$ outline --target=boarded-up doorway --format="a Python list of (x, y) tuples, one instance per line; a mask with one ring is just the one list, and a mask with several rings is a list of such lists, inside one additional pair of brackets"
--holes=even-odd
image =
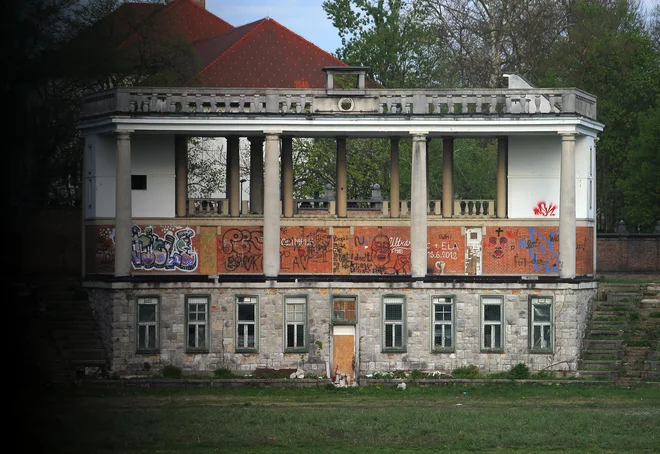
[(333, 327), (333, 378), (340, 374), (346, 377), (349, 385), (353, 383), (354, 377), (355, 353), (355, 326), (351, 325), (341, 325)]
[(482, 271), (482, 230), (479, 226), (478, 228), (465, 228), (466, 240), (465, 265), (465, 273), (468, 275), (481, 275)]

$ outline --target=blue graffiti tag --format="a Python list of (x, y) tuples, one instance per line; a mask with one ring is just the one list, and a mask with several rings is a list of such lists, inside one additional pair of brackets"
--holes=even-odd
[(559, 253), (555, 250), (555, 246), (559, 239), (559, 232), (556, 230), (550, 233), (549, 239), (546, 239), (540, 231), (534, 227), (529, 227), (529, 240), (521, 239), (519, 243), (519, 247), (528, 249), (530, 257), (536, 271), (549, 273), (552, 272), (559, 272), (560, 266), (560, 260)]

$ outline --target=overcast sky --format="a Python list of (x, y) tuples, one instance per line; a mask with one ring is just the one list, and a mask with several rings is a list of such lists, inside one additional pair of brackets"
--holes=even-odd
[[(341, 44), (338, 34), (322, 7), (323, 0), (206, 0), (207, 9), (216, 15), (222, 18), (234, 26), (238, 26), (264, 18), (268, 16), (314, 44), (330, 53), (334, 53)], [(641, 0), (642, 4), (650, 10), (653, 5), (658, 4), (659, 0)]]

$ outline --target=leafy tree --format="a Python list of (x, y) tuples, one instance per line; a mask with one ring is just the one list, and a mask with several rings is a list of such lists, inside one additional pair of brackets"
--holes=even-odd
[(428, 86), (435, 86), (448, 80), (451, 76), (444, 62), (444, 47), (441, 40), (441, 35), (433, 24), (424, 22), (421, 10), (416, 6), (417, 2), (402, 0), (327, 0), (322, 3), (324, 9), (338, 31), (343, 45), (336, 53), (337, 57), (349, 64), (370, 67), (370, 76), (384, 87), (393, 88)]

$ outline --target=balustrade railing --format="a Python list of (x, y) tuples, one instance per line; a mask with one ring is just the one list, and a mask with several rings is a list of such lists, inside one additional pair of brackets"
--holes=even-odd
[(208, 216), (210, 217), (224, 215), (228, 215), (228, 200), (225, 198), (193, 198), (187, 200), (186, 212), (188, 216), (194, 217), (199, 216)]
[(304, 115), (338, 113), (349, 115), (359, 114), (460, 116), (465, 115), (508, 115), (575, 114), (596, 120), (596, 98), (592, 95), (574, 88), (545, 89), (541, 88), (508, 89), (455, 89), (451, 90), (413, 89), (405, 90), (369, 89), (351, 99), (350, 108), (342, 108), (324, 89), (233, 89), (211, 88), (158, 88), (135, 87), (131, 88), (118, 88), (89, 94), (84, 99), (82, 119), (115, 114), (141, 115), (208, 116), (276, 114), (283, 115)]

